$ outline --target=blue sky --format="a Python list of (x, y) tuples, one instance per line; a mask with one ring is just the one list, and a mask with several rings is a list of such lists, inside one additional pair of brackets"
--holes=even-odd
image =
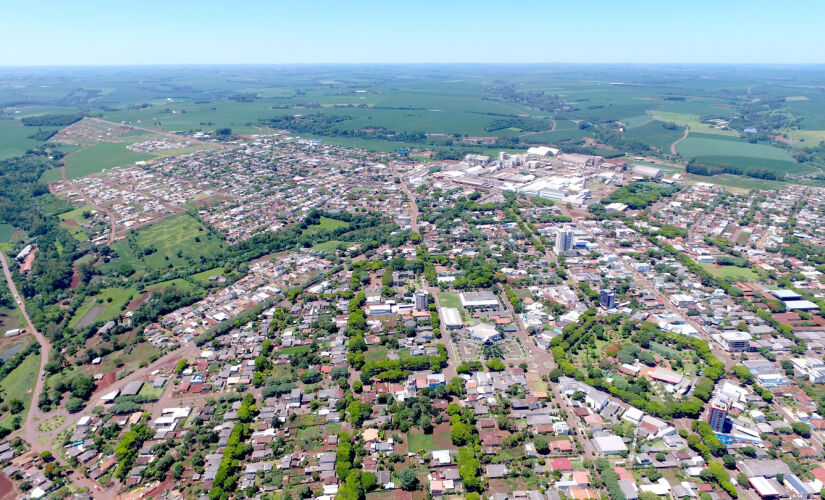
[(0, 0), (4, 25), (0, 33), (0, 65), (210, 64), (476, 62), (537, 63), (541, 62), (766, 63), (825, 63), (825, 30), (820, 26), (825, 16), (825, 1), (701, 0), (683, 1), (657, 0), (509, 1), (349, 0), (328, 1), (170, 0), (94, 0)]

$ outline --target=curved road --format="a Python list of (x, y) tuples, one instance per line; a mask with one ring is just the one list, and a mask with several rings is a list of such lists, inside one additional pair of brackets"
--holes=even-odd
[[(57, 455), (49, 449), (49, 446), (41, 444), (37, 438), (43, 433), (37, 432), (37, 424), (44, 416), (38, 406), (39, 397), (43, 390), (45, 379), (45, 366), (50, 356), (51, 348), (50, 342), (34, 326), (25, 308), (25, 304), (16, 287), (4, 252), (0, 251), (0, 261), (8, 287), (21, 312), (30, 333), (34, 335), (40, 346), (40, 366), (28, 413), (21, 429), (23, 439), (29, 443), (32, 452), (39, 454), (44, 451), (50, 451), (56, 457)], [(102, 491), (97, 483), (76, 473), (71, 473), (68, 479), (75, 485), (86, 488), (89, 495), (95, 498), (104, 498), (111, 497)]]
[(0, 250), (0, 260), (9, 290), (10, 290), (19, 308), (26, 323), (27, 328), (34, 336), (40, 345), (40, 367), (32, 397), (32, 403), (23, 426), (24, 436), (28, 442), (30, 437), (34, 437), (36, 442), (37, 433), (35, 428), (34, 419), (40, 419), (43, 415), (38, 406), (39, 397), (43, 389), (45, 378), (45, 366), (50, 358), (51, 346), (48, 340), (35, 328), (26, 311), (24, 302), (19, 294), (14, 281), (4, 253)]

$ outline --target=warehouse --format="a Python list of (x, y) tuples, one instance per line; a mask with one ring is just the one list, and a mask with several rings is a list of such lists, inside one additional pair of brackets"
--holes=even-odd
[(633, 165), (632, 170), (632, 174), (634, 175), (652, 178), (658, 179), (663, 177), (663, 170), (659, 168), (645, 165)]
[(441, 310), (441, 316), (443, 319), (446, 327), (449, 329), (459, 328), (463, 326), (459, 312), (456, 308), (444, 307)]
[(468, 308), (499, 308), (499, 303), (494, 293), (488, 290), (482, 290), (484, 291), (472, 292), (463, 292), (459, 294), (460, 301), (463, 307)]
[(616, 435), (610, 435), (606, 436), (601, 436), (592, 438), (591, 441), (596, 451), (597, 455), (601, 456), (616, 455), (620, 454), (628, 450), (622, 438)]

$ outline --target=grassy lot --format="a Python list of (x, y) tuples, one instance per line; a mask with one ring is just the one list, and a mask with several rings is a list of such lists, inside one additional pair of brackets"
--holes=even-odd
[(88, 297), (80, 307), (79, 307), (70, 321), (69, 326), (73, 327), (86, 325), (78, 325), (84, 317), (97, 307), (98, 313), (94, 318), (87, 318), (83, 323), (90, 324), (99, 321), (107, 321), (116, 318), (129, 301), (137, 295), (137, 290), (133, 288), (106, 288), (93, 297)]
[(89, 205), (85, 205), (63, 213), (59, 215), (59, 218), (64, 221), (69, 220), (75, 221), (79, 226), (87, 222), (87, 220), (83, 215), (84, 212), (90, 212), (96, 210), (93, 206)]
[(278, 351), (278, 354), (284, 354), (288, 355), (295, 354), (308, 351), (310, 349), (309, 346), (296, 346), (292, 347), (284, 348)]
[(12, 233), (14, 230), (14, 226), (3, 222), (0, 226), (0, 242), (11, 242)]
[(748, 268), (744, 268), (733, 266), (719, 266), (715, 264), (705, 263), (700, 266), (710, 273), (716, 278), (735, 281), (755, 281), (759, 279), (758, 275)]
[[(40, 366), (40, 354), (31, 354), (24, 359), (22, 363), (9, 373), (4, 379), (0, 380), (0, 390), (5, 401), (13, 399), (19, 399), (24, 402), (25, 407), (24, 411), (19, 414), (24, 421), (32, 398), (31, 392), (34, 386)], [(6, 415), (0, 423), (0, 426), (9, 426), (12, 415)]]
[(139, 392), (138, 395), (153, 400), (158, 400), (162, 395), (167, 385), (161, 388), (153, 388), (151, 380), (144, 383)]
[(62, 181), (62, 173), (60, 168), (53, 168), (45, 171), (40, 177), (40, 181), (48, 184)]
[(146, 160), (153, 158), (151, 154), (137, 153), (126, 149), (126, 144), (102, 142), (76, 152), (66, 157), (66, 172), (67, 178), (72, 179), (82, 177), (115, 167), (129, 165), (137, 161)]
[(62, 415), (56, 415), (52, 417), (39, 423), (37, 427), (38, 432), (49, 432), (54, 430), (60, 427), (66, 421), (66, 417)]
[(339, 220), (321, 216), (319, 223), (309, 226), (304, 230), (304, 234), (311, 233), (326, 231), (330, 231), (341, 228), (349, 228), (349, 223)]
[(135, 270), (162, 270), (180, 266), (195, 264), (201, 257), (217, 257), (224, 252), (224, 242), (218, 237), (208, 231), (200, 222), (188, 215), (176, 215), (139, 229), (130, 234), (130, 241), (122, 240), (114, 243), (112, 247), (120, 258), (119, 263), (113, 263), (111, 267), (128, 266)]
[(411, 452), (417, 452), (422, 449), (426, 452), (430, 452), (436, 449), (434, 438), (432, 434), (427, 434), (410, 431), (407, 436), (408, 444), (408, 450)]
[(744, 193), (752, 189), (779, 190), (788, 184), (780, 181), (774, 181), (731, 175), (707, 176), (700, 176), (693, 174), (685, 174), (690, 181), (711, 183), (724, 187), (733, 192)]
[(205, 283), (209, 283), (209, 278), (213, 276), (219, 277), (224, 275), (224, 268), (215, 268), (208, 270), (202, 272), (191, 275), (194, 280)]
[(134, 346), (128, 354), (123, 350), (114, 352), (108, 355), (103, 359), (100, 370), (103, 373), (113, 371), (117, 369), (120, 372), (137, 369), (141, 362), (148, 360), (152, 356), (160, 353), (161, 351), (148, 342), (144, 342)]
[(61, 223), (61, 227), (68, 231), (75, 240), (82, 242), (88, 240), (88, 236), (86, 232), (81, 228), (75, 225), (70, 225), (65, 223)]
[(453, 292), (439, 292), (439, 304), (443, 307), (447, 307), (456, 308), (460, 310), (463, 309), (458, 294)]
[(0, 331), (4, 332), (8, 330), (14, 329), (19, 327), (23, 324), (21, 316), (19, 312), (16, 308), (14, 309), (0, 308)]
[(151, 285), (146, 288), (149, 291), (155, 291), (174, 286), (181, 290), (189, 292), (195, 291), (198, 287), (188, 281), (181, 278), (174, 279), (156, 283)]
[(364, 358), (366, 362), (375, 362), (381, 360), (386, 359), (387, 353), (387, 348), (383, 346), (370, 346), (365, 354)]
[(349, 243), (338, 240), (331, 240), (317, 244), (312, 247), (315, 250), (323, 252), (332, 252), (336, 250), (339, 245), (343, 244), (349, 246), (354, 243)]
[(656, 119), (663, 122), (672, 122), (682, 126), (686, 126), (690, 128), (691, 132), (713, 134), (723, 136), (738, 136), (737, 132), (730, 130), (718, 130), (707, 124), (700, 122), (700, 115), (696, 114), (682, 113), (656, 110), (651, 112), (651, 116)]

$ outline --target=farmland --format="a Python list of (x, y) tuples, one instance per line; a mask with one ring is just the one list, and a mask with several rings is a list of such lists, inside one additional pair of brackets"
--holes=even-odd
[(669, 152), (671, 144), (683, 136), (684, 131), (684, 127), (678, 127), (671, 129), (665, 127), (665, 123), (655, 120), (634, 128), (628, 128), (623, 135), (628, 139), (650, 145), (659, 149), (664, 152)]
[[(397, 69), (323, 67), (311, 71), (299, 68), (279, 71), (276, 78), (249, 67), (218, 72), (195, 68), (170, 74), (165, 69), (141, 70), (148, 84), (137, 86), (129, 71), (117, 75), (102, 69), (92, 72), (85, 88), (101, 90), (95, 99), (87, 103), (101, 118), (115, 124), (122, 122), (157, 131), (207, 131), (222, 127), (240, 135), (271, 133), (273, 128), (299, 129), (301, 137), (322, 139), (327, 144), (384, 152), (411, 150), (413, 155), (424, 150), (453, 159), (467, 152), (495, 155), (499, 151), (519, 152), (534, 144), (576, 149), (589, 147), (582, 139), (593, 139), (613, 127), (624, 128), (619, 136), (655, 155), (670, 156), (670, 146), (689, 127), (691, 135), (676, 148), (681, 159), (745, 167), (769, 168), (781, 174), (810, 172), (823, 165), (799, 165), (789, 153), (818, 144), (825, 136), (825, 99), (806, 84), (817, 81), (816, 74), (789, 74), (778, 68), (696, 69), (694, 73), (709, 76), (685, 81), (683, 70), (665, 67), (626, 68), (564, 67), (541, 65), (520, 68), (435, 65)], [(66, 171), (70, 179), (157, 156), (186, 154), (206, 146), (199, 145), (148, 154), (129, 152), (125, 145), (154, 137), (151, 132), (133, 130), (89, 143), (68, 157)], [(748, 91), (755, 93), (749, 98), (782, 99), (782, 111), (800, 117), (795, 127), (766, 131), (754, 145), (742, 140), (744, 124), (732, 125), (748, 100)], [(44, 80), (42, 87), (15, 90), (36, 104), (21, 110), (20, 116), (47, 113), (76, 113), (79, 107), (58, 105), (62, 82)], [(36, 146), (19, 120), (0, 121), (0, 158), (6, 141), (18, 148)], [(281, 118), (308, 115), (333, 126), (307, 127)], [(786, 150), (773, 146), (771, 137), (784, 135), (791, 139)], [(620, 145), (607, 143), (607, 148), (590, 151), (607, 155), (623, 151)], [(48, 170), (41, 179), (46, 182), (60, 181), (60, 170)], [(478, 142), (477, 137), (497, 141), (495, 146)], [(753, 81), (772, 83), (753, 88)], [(176, 98), (167, 101), (170, 87)]]

